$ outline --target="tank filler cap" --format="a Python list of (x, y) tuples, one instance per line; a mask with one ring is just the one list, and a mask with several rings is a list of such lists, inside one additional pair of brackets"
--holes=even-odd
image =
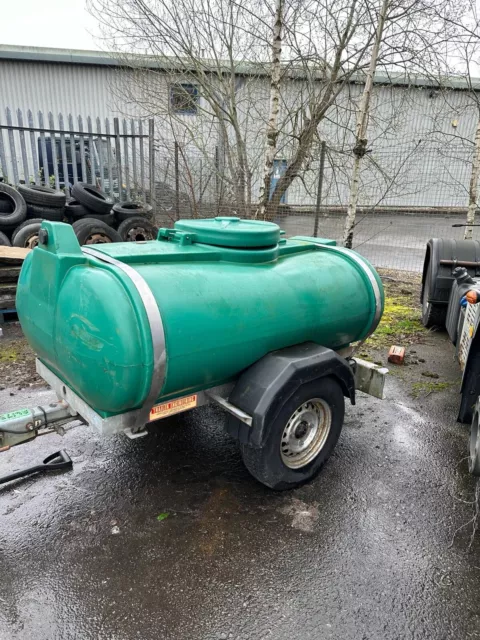
[(237, 217), (226, 217), (222, 217), (177, 221), (174, 226), (175, 230), (191, 233), (195, 235), (195, 242), (223, 247), (246, 249), (276, 246), (280, 241), (281, 231), (277, 224), (265, 221), (241, 219)]

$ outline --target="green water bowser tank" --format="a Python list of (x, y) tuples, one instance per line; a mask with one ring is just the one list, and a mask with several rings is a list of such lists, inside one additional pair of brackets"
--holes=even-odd
[(69, 224), (44, 222), (44, 242), (26, 257), (18, 285), (17, 309), (25, 335), (42, 362), (104, 418), (141, 407), (155, 388), (152, 403), (186, 395), (234, 380), (240, 373), (271, 351), (309, 341), (337, 350), (369, 335), (377, 327), (383, 308), (383, 290), (379, 277), (365, 258), (350, 250), (336, 247), (332, 241), (301, 237), (285, 240), (278, 226), (269, 222), (221, 218), (178, 221), (173, 229), (160, 229), (157, 241), (95, 245), (81, 248)]

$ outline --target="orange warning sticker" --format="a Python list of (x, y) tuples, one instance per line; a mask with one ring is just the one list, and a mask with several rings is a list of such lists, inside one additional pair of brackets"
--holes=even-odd
[(197, 395), (192, 395), (172, 400), (168, 402), (156, 405), (150, 411), (149, 421), (156, 420), (188, 410), (197, 406)]

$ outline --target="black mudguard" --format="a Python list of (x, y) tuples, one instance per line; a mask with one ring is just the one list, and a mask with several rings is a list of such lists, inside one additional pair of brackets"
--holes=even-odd
[[(429, 275), (430, 279), (430, 297), (429, 302), (440, 305), (447, 305), (454, 279), (452, 273), (456, 265), (441, 265), (440, 260), (446, 260), (476, 262), (480, 262), (480, 242), (475, 240), (459, 240), (436, 238), (428, 240), (423, 269), (421, 299), (422, 303), (429, 264), (431, 268)], [(473, 268), (467, 268), (468, 272), (472, 277), (480, 273), (480, 271)]]
[(270, 353), (241, 374), (228, 401), (254, 418), (250, 427), (230, 414), (227, 418), (225, 428), (229, 434), (243, 443), (255, 447), (262, 447), (266, 437), (266, 425), (275, 418), (283, 405), (297, 390), (301, 385), (326, 376), (331, 376), (337, 379), (345, 395), (355, 405), (355, 388), (353, 371), (346, 360), (330, 349), (311, 343), (305, 343)]

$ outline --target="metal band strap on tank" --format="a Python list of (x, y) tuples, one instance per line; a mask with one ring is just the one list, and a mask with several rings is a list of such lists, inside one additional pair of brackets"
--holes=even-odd
[(149, 412), (157, 399), (164, 383), (166, 362), (165, 337), (163, 324), (156, 300), (149, 286), (143, 277), (134, 269), (128, 265), (97, 250), (89, 247), (82, 247), (83, 253), (115, 266), (122, 270), (130, 279), (138, 292), (143, 303), (150, 327), (153, 349), (154, 363), (149, 393), (141, 408), (137, 427), (141, 429), (148, 420)]
[(372, 334), (380, 319), (382, 308), (382, 301), (380, 289), (374, 274), (372, 270), (360, 257), (350, 250), (340, 247), (332, 247), (324, 245), (321, 245), (321, 249), (335, 251), (345, 254), (352, 260), (361, 267), (367, 276), (372, 287), (375, 299), (375, 314), (369, 331), (362, 342)]

